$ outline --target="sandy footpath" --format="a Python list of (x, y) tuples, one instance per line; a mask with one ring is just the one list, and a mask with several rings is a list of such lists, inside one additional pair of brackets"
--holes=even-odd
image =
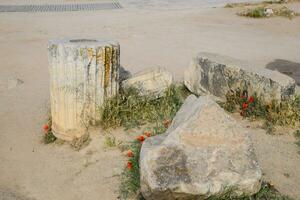
[[(264, 67), (275, 59), (281, 59), (300, 63), (300, 18), (290, 20), (282, 18), (265, 19), (257, 20), (237, 17), (232, 10), (219, 8), (212, 9), (156, 10), (127, 8), (110, 11), (58, 13), (0, 13), (0, 149), (0, 200), (2, 195), (10, 199), (63, 200), (104, 200), (117, 199), (118, 181), (118, 176), (123, 166), (125, 159), (117, 149), (106, 149), (103, 145), (104, 137), (102, 132), (97, 130), (93, 131), (91, 144), (80, 152), (76, 152), (67, 146), (45, 145), (41, 143), (42, 134), (41, 127), (45, 120), (49, 101), (49, 78), (46, 46), (49, 39), (66, 37), (79, 38), (93, 38), (114, 39), (120, 42), (121, 48), (121, 64), (128, 70), (135, 72), (154, 66), (161, 66), (166, 68), (174, 74), (178, 81), (182, 79), (183, 72), (194, 54), (200, 51), (205, 51), (219, 53), (251, 61), (259, 67)], [(253, 134), (258, 157), (267, 179), (272, 181), (281, 192), (300, 198), (300, 155), (292, 137), (288, 135), (278, 137), (265, 135), (263, 131), (257, 130)], [(116, 135), (122, 139), (124, 135)], [(288, 172), (289, 177), (285, 176)]]

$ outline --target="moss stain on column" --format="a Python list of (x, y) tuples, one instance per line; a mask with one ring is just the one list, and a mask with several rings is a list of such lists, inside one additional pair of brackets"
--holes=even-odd
[(105, 47), (104, 67), (105, 69), (104, 81), (104, 85), (105, 93), (108, 92), (106, 91), (109, 84), (110, 78), (110, 68), (111, 68), (112, 48), (110, 47)]

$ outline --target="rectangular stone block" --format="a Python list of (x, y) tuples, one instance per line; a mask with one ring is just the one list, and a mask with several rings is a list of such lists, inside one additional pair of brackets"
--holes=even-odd
[(190, 65), (184, 74), (184, 83), (189, 90), (195, 94), (199, 95), (202, 94), (211, 94), (221, 98), (225, 98), (226, 93), (231, 90), (235, 91), (236, 89), (247, 90), (248, 94), (252, 95), (255, 93), (266, 101), (269, 101), (273, 99), (280, 100), (286, 99), (294, 94), (296, 85), (293, 79), (276, 71), (272, 71), (267, 69), (262, 69), (243, 61), (226, 56), (209, 53), (199, 53), (192, 61)]
[(146, 95), (151, 96), (154, 98), (158, 98), (164, 95), (166, 90), (170, 87), (173, 82), (173, 78), (172, 74), (163, 68), (157, 67), (159, 68), (153, 68), (149, 70), (139, 72), (132, 77), (123, 81), (122, 84), (122, 88), (124, 89), (132, 87), (135, 88), (139, 91), (140, 95)]

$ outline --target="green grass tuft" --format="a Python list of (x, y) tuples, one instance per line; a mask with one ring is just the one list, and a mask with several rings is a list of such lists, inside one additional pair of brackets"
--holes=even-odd
[[(140, 178), (139, 165), (139, 161), (140, 151), (142, 144), (139, 140), (135, 140), (130, 143), (129, 148), (133, 153), (134, 157), (130, 157), (128, 161), (132, 163), (132, 169), (125, 168), (121, 176), (120, 194), (120, 198), (122, 199), (126, 199), (131, 196), (135, 195), (139, 192), (140, 186)], [(158, 135), (163, 133), (167, 130), (167, 126), (162, 122), (156, 122), (153, 127), (149, 127), (148, 126), (147, 131), (152, 130), (151, 132), (151, 136), (153, 136)]]
[[(239, 112), (244, 118), (257, 119), (261, 119), (265, 120), (263, 128), (265, 128), (268, 134), (272, 134), (276, 131), (276, 126), (287, 126), (293, 128), (300, 128), (300, 96), (296, 96), (287, 100), (279, 102), (274, 100), (267, 103), (257, 96), (255, 94), (251, 97), (248, 97), (247, 91), (235, 90), (237, 91), (231, 91), (226, 94), (226, 102), (219, 102), (220, 106), (224, 108), (227, 112)], [(250, 98), (252, 98), (251, 102)]]
[(128, 162), (132, 162), (132, 169), (125, 168), (122, 174), (121, 175), (120, 194), (121, 199), (126, 199), (130, 196), (136, 194), (140, 187), (140, 181), (139, 162), (139, 158), (140, 154), (141, 144), (139, 141), (133, 141), (130, 146), (130, 148), (134, 155), (133, 157), (129, 158)]
[(50, 116), (47, 121), (47, 123), (43, 126), (47, 126), (49, 128), (45, 129), (44, 127), (44, 135), (43, 140), (44, 144), (54, 143), (52, 142), (56, 141), (57, 138), (55, 136), (52, 131), (52, 120), (51, 116)]
[[(236, 13), (240, 16), (243, 16), (253, 18), (263, 18), (270, 17), (265, 13), (265, 9), (269, 7), (266, 6), (257, 6), (259, 7), (255, 7), (249, 8), (238, 13)], [(285, 6), (280, 6), (282, 7), (276, 7), (272, 8), (273, 12), (272, 16), (278, 16), (285, 17), (291, 19), (299, 15), (300, 14), (292, 10)]]
[(107, 135), (105, 136), (105, 140), (104, 142), (106, 147), (116, 147), (120, 145), (122, 143), (119, 141), (117, 141), (115, 137), (111, 135)]
[(56, 138), (52, 132), (53, 131), (48, 131), (44, 136), (43, 140), (45, 144), (53, 143), (57, 138)]
[[(165, 132), (169, 124), (181, 106), (185, 98), (188, 94), (185, 88), (186, 87), (173, 85), (167, 89), (164, 96), (157, 99), (150, 96), (140, 96), (138, 91), (134, 88), (130, 88), (122, 93), (118, 96), (108, 101), (105, 106), (102, 117), (103, 121), (102, 126), (105, 128), (122, 126), (126, 128), (130, 128), (147, 124), (151, 126), (146, 129), (151, 132), (151, 137)], [(134, 156), (129, 158), (128, 161), (132, 165), (132, 169), (125, 168), (121, 176), (120, 195), (120, 199), (126, 199), (130, 196), (137, 194), (140, 188), (139, 158), (141, 146), (141, 141), (135, 140), (130, 143), (129, 148), (133, 153)]]
[(227, 193), (221, 196), (214, 197), (214, 196), (207, 199), (208, 200), (292, 200), (292, 199), (286, 196), (282, 195), (272, 186), (269, 183), (263, 182), (260, 190), (258, 193), (251, 196), (237, 197), (236, 196), (233, 192), (229, 190)]
[(263, 7), (254, 7), (256, 8), (251, 8), (243, 11), (239, 13), (238, 14), (238, 15), (247, 17), (256, 18), (263, 18), (267, 17), (265, 13), (265, 8)]
[(134, 88), (129, 88), (122, 92), (117, 96), (113, 98), (108, 100), (105, 105), (102, 114), (102, 124), (101, 124), (104, 129), (110, 128), (114, 128), (122, 126), (128, 129), (130, 128), (137, 127), (144, 125), (148, 123), (154, 123), (157, 121), (161, 121), (165, 119), (172, 119), (182, 104), (184, 96), (183, 87), (175, 86), (173, 85), (167, 89), (164, 96), (157, 99), (150, 96), (140, 96), (138, 90)]

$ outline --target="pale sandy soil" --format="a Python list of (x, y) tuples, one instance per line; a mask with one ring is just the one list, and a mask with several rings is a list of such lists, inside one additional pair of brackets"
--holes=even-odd
[[(182, 79), (183, 72), (194, 54), (199, 51), (206, 51), (219, 53), (251, 61), (261, 67), (276, 59), (282, 59), (300, 63), (300, 17), (293, 20), (281, 18), (254, 20), (235, 16), (234, 10), (218, 8), (214, 9), (156, 10), (130, 8), (121, 10), (89, 12), (55, 13), (0, 13), (0, 149), (0, 193), (4, 199), (28, 199), (32, 198), (38, 200), (105, 200), (116, 199), (118, 195), (118, 175), (125, 163), (125, 159), (118, 149), (105, 149), (103, 145), (104, 137), (102, 131), (93, 131), (91, 144), (80, 152), (76, 152), (66, 145), (42, 145), (41, 140), (42, 136), (41, 127), (45, 120), (49, 101), (49, 78), (46, 47), (48, 39), (64, 37), (117, 39), (121, 45), (121, 62), (124, 67), (132, 72), (155, 66), (163, 66), (172, 72), (178, 80)], [(267, 136), (263, 131), (254, 129), (252, 136), (254, 140), (258, 158), (267, 179), (271, 181), (283, 193), (300, 199), (300, 156), (293, 137), (289, 135), (279, 136)], [(14, 78), (23, 80), (18, 86), (14, 87)], [(120, 133), (114, 133), (122, 140), (129, 137)], [(3, 197), (14, 193), (14, 197)], [(289, 178), (283, 175), (289, 173)]]

